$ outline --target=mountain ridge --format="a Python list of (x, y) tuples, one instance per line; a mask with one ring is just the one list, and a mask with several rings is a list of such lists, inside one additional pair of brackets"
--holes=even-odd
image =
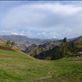
[(4, 39), (14, 41), (19, 44), (27, 44), (29, 45), (34, 44), (38, 44), (36, 45), (41, 44), (49, 41), (58, 40), (56, 39), (42, 39), (34, 38), (30, 38), (26, 36), (20, 35), (0, 35), (0, 39)]

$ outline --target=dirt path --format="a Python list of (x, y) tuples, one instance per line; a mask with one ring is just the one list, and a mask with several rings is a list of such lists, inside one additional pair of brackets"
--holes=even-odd
[(45, 77), (41, 77), (37, 79), (29, 81), (30, 82), (37, 82), (35, 81), (39, 82), (43, 82), (47, 79), (49, 79), (53, 77), (51, 76), (47, 76)]

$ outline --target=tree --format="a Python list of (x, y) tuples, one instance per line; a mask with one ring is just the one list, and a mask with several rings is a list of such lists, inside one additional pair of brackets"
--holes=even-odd
[(70, 41), (68, 45), (68, 49), (72, 52), (74, 52), (74, 51), (76, 48), (76, 46), (74, 42), (72, 41)]
[(12, 40), (10, 48), (11, 47), (12, 48), (15, 44), (14, 40), (13, 42)]
[(63, 39), (63, 43), (66, 43), (67, 42), (67, 38), (66, 37)]
[(51, 54), (53, 54), (51, 58), (51, 60), (62, 58), (61, 51), (61, 50), (60, 46), (55, 46), (52, 50)]
[(8, 48), (12, 48), (15, 44), (15, 42), (13, 41), (7, 40), (6, 45)]
[(67, 49), (67, 38), (65, 37), (62, 41), (62, 46), (61, 44), (62, 51), (62, 55), (65, 56)]
[(7, 40), (6, 45), (7, 47), (11, 47), (10, 46), (11, 41), (9, 40)]

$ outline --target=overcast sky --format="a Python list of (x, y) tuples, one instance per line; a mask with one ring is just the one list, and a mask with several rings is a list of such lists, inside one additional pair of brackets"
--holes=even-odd
[(31, 0), (31, 2), (21, 1), (0, 1), (0, 34), (3, 35), (7, 35), (5, 34), (11, 35), (9, 34), (18, 35), (25, 35), (32, 38), (49, 38), (47, 39), (52, 38), (62, 38), (66, 37), (71, 38), (75, 37), (80, 36), (82, 35), (82, 2), (78, 1), (74, 2), (76, 1), (69, 1), (71, 2), (65, 1), (52, 1), (54, 2), (47, 1), (41, 2), (43, 1), (38, 2), (36, 1), (32, 2)]

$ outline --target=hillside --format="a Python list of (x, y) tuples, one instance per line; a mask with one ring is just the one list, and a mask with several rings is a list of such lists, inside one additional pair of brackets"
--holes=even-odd
[(74, 42), (78, 44), (82, 44), (82, 36), (80, 36), (75, 38), (74, 37), (73, 42)]
[(53, 61), (49, 61), (45, 60), (44, 61), (35, 59), (19, 51), (15, 51), (5, 50), (0, 49), (0, 82), (81, 82), (82, 80), (82, 58), (65, 58)]

